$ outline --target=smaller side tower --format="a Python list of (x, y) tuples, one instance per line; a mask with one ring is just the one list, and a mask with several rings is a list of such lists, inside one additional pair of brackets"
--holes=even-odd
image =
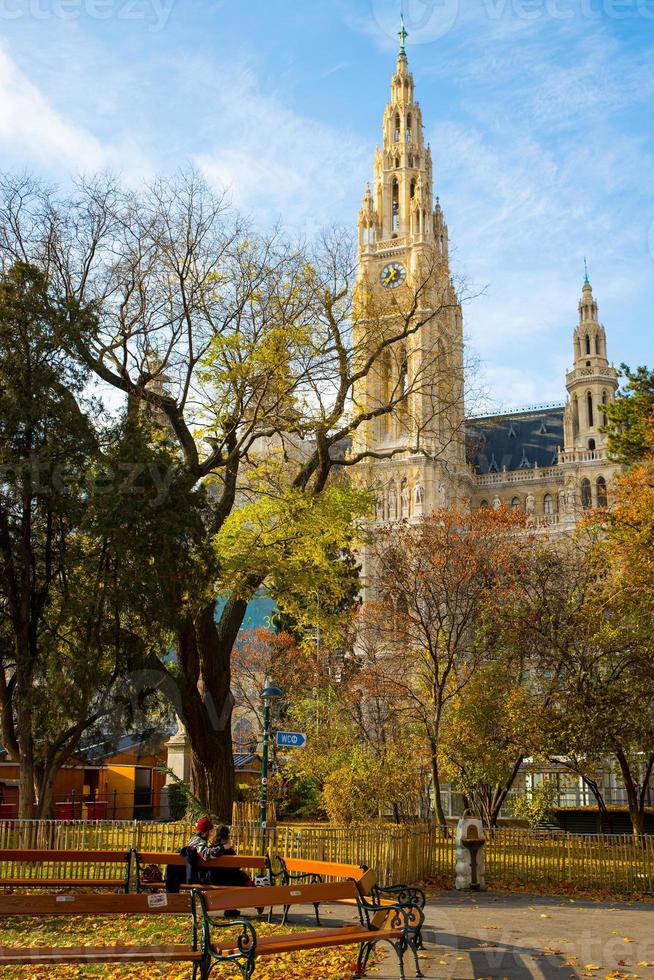
[(573, 335), (574, 366), (566, 375), (567, 400), (564, 415), (564, 451), (558, 455), (566, 490), (560, 498), (559, 512), (565, 515), (564, 520), (576, 522), (582, 511), (592, 507), (607, 506), (610, 501), (610, 485), (621, 467), (608, 459), (607, 450), (608, 437), (600, 431), (605, 421), (605, 406), (614, 400), (618, 384), (618, 373), (608, 360), (605, 331), (598, 318), (598, 307), (586, 272), (579, 308), (579, 321)]
[(607, 356), (606, 333), (598, 318), (598, 308), (588, 277), (586, 273), (579, 305), (579, 321), (573, 336), (574, 366), (566, 375), (566, 385), (568, 396), (564, 421), (565, 453), (585, 451), (606, 453), (607, 437), (600, 430), (604, 423), (605, 417), (602, 406), (613, 401), (618, 385), (617, 371), (609, 363)]

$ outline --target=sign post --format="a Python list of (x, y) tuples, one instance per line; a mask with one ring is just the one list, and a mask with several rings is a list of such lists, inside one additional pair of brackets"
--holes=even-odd
[(276, 746), (279, 748), (303, 748), (306, 746), (307, 740), (306, 734), (294, 732), (277, 732), (276, 737)]
[(271, 702), (278, 700), (283, 696), (283, 691), (271, 685), (269, 680), (261, 695), (264, 707), (263, 718), (263, 736), (261, 782), (260, 813), (259, 817), (261, 848), (261, 854), (265, 857), (267, 838), (267, 808), (268, 794), (267, 790), (268, 778), (268, 764), (270, 733)]

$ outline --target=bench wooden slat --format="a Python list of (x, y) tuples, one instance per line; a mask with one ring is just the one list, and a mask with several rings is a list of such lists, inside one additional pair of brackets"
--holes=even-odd
[(0, 947), (0, 965), (74, 963), (97, 962), (199, 962), (202, 957), (201, 951), (194, 951), (190, 945), (131, 946), (47, 947), (20, 948)]
[(23, 863), (46, 862), (113, 863), (124, 864), (129, 848), (121, 850), (111, 851), (89, 850), (5, 849), (0, 849), (0, 863), (6, 862), (19, 864)]
[(356, 883), (348, 881), (330, 883), (312, 884), (299, 883), (286, 886), (268, 886), (253, 888), (233, 888), (217, 891), (202, 891), (207, 910), (211, 912), (234, 908), (242, 908), (280, 906), (335, 901), (342, 898), (357, 897)]
[[(244, 867), (265, 868), (265, 858), (255, 855), (222, 855), (224, 856), (200, 861), (200, 868), (239, 868)], [(151, 864), (180, 866), (185, 864), (185, 858), (176, 852), (137, 852), (142, 865)]]
[(360, 879), (366, 873), (361, 866), (355, 865), (338, 864), (331, 862), (286, 858), (284, 856), (283, 860), (289, 872), (294, 873), (305, 873), (340, 878), (353, 878), (356, 880)]
[(12, 878), (0, 878), (0, 887), (53, 887), (57, 888), (80, 887), (117, 887), (124, 888), (124, 879), (82, 879), (60, 878), (42, 878), (38, 877), (24, 878)]
[[(351, 945), (385, 939), (399, 939), (402, 934), (402, 929), (389, 929), (372, 931), (358, 926), (333, 929), (324, 929), (308, 934), (291, 934), (261, 939), (257, 938), (256, 956), (274, 955), (274, 954), (343, 945)], [(221, 955), (232, 955), (238, 952), (237, 947), (220, 949)]]
[(189, 894), (154, 896), (143, 894), (78, 894), (61, 895), (43, 894), (15, 895), (0, 895), (0, 916), (20, 915), (115, 914), (132, 914), (141, 912), (166, 914), (177, 913), (191, 914), (193, 897)]

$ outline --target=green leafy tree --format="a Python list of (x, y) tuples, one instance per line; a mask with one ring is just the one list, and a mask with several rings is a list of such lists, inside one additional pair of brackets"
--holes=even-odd
[(483, 665), (451, 703), (444, 724), (441, 739), (445, 775), (464, 793), (467, 805), (479, 813), (487, 827), (496, 826), (500, 812), (515, 782), (525, 758), (534, 754), (539, 741), (539, 704), (531, 695), (528, 688), (507, 664), (498, 661)]
[(394, 692), (397, 710), (401, 711), (406, 723), (420, 731), (428, 748), (437, 817), (442, 827), (447, 826), (441, 798), (443, 755), (442, 738), (449, 711), (483, 664), (502, 651), (501, 633), (495, 623), (500, 611), (511, 604), (528, 539), (522, 517), (514, 512), (481, 509), (468, 514), (443, 509), (427, 516), (414, 526), (406, 523), (381, 530), (374, 541), (371, 558), (377, 573), (377, 595), (364, 606), (360, 622), (360, 644), (381, 687)]
[[(174, 611), (176, 663), (171, 665), (166, 648), (150, 652), (149, 671), (171, 675), (178, 692), (176, 707), (191, 741), (194, 791), (209, 810), (229, 819), (234, 788), (231, 740), (231, 657), (249, 600), (260, 587), (276, 584), (280, 598), (313, 587), (303, 561), (320, 577), (321, 587), (333, 596), (328, 558), (355, 541), (351, 527), (339, 542), (329, 520), (343, 529), (359, 508), (355, 494), (330, 482), (336, 466), (344, 470), (367, 457), (366, 451), (344, 454), (344, 442), (365, 426), (443, 384), (452, 385), (452, 365), (460, 362), (459, 353), (422, 343), (422, 370), (375, 405), (362, 404), (357, 394), (388, 356), (399, 363), (405, 346), (426, 321), (445, 313), (458, 301), (449, 283), (441, 287), (437, 267), (422, 267), (420, 281), (398, 292), (393, 309), (393, 329), (389, 330), (386, 305), (360, 293), (355, 305), (356, 257), (353, 243), (341, 232), (329, 234), (310, 247), (289, 242), (280, 234), (256, 235), (191, 173), (129, 193), (106, 178), (83, 182), (67, 200), (52, 194), (28, 178), (5, 178), (0, 189), (0, 262), (22, 253), (41, 267), (68, 302), (67, 347), (99, 382), (165, 420), (178, 448), (174, 479), (185, 491), (206, 484), (209, 492), (204, 517), (205, 541), (213, 546), (219, 588), (225, 600), (216, 618), (214, 598), (186, 586), (183, 577), (152, 555), (151, 576), (172, 583), (169, 600)], [(84, 328), (75, 304), (93, 303), (97, 316), (91, 333)], [(250, 532), (248, 512), (268, 544), (263, 550)], [(210, 578), (214, 559), (203, 554), (202, 582)], [(301, 603), (293, 599), (291, 611), (302, 620)], [(279, 533), (275, 522), (286, 522), (286, 533)], [(434, 415), (448, 407), (435, 404)]]
[(603, 429), (609, 435), (608, 447), (610, 456), (617, 461), (629, 465), (640, 462), (648, 453), (649, 446), (648, 435), (652, 425), (654, 409), (654, 373), (642, 365), (633, 372), (624, 364), (620, 367), (627, 383), (618, 393), (615, 401), (603, 408), (606, 413), (606, 423)]

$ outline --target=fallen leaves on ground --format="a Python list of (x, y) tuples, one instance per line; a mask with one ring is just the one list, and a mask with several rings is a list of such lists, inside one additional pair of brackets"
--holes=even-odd
[[(590, 899), (599, 902), (607, 902), (619, 899), (627, 904), (636, 903), (654, 904), (654, 898), (651, 894), (636, 892), (628, 894), (623, 894), (609, 887), (595, 887), (591, 888), (569, 883), (557, 882), (521, 881), (517, 880), (502, 882), (487, 878), (487, 885), (489, 890), (497, 892), (517, 892), (536, 895), (567, 898), (573, 903), (575, 899), (571, 896)], [(434, 891), (442, 890), (451, 891), (453, 887), (453, 878), (446, 875), (429, 876), (424, 883), (427, 888)], [(611, 911), (622, 911), (622, 909), (615, 908)], [(461, 893), (462, 899), (466, 893)]]
[[(16, 918), (3, 922), (2, 945), (8, 947), (95, 945), (154, 945), (175, 943), (191, 944), (191, 923), (185, 916), (161, 916), (138, 919), (133, 916), (98, 917), (91, 919), (83, 916)], [(342, 948), (322, 949), (280, 954), (262, 959), (257, 963), (256, 980), (350, 980), (357, 947), (347, 946)], [(168, 980), (190, 980), (192, 964), (152, 964), (142, 963), (125, 966), (91, 963), (81, 965), (3, 967), (0, 973), (1, 980), (33, 978), (68, 980), (97, 976), (119, 980), (153, 980), (164, 977)], [(300, 927), (273, 925), (254, 919), (253, 924), (258, 935), (305, 931)], [(233, 966), (215, 967), (211, 977), (217, 980), (234, 980), (236, 973)], [(224, 939), (228, 932), (221, 929), (221, 935)], [(236, 926), (232, 935), (239, 934)]]

